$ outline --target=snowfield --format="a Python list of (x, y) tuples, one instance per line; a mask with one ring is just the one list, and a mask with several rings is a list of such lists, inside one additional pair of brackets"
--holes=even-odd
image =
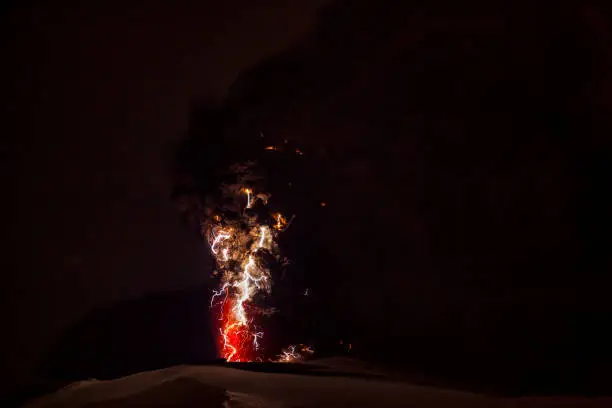
[[(76, 382), (56, 392), (29, 402), (25, 407), (30, 408), (74, 407), (102, 408), (109, 407), (148, 407), (152, 406), (205, 407), (370, 407), (501, 407), (506, 408), (523, 407), (612, 407), (612, 397), (585, 398), (575, 397), (537, 397), (505, 398), (410, 384), (375, 372), (362, 370), (349, 364), (343, 364), (343, 373), (338, 373), (336, 364), (304, 374), (250, 371), (222, 366), (177, 366), (165, 369), (140, 373), (108, 381), (91, 380)], [(324, 365), (322, 361), (316, 364)]]

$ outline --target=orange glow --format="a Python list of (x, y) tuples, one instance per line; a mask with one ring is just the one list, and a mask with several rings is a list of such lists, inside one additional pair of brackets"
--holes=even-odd
[(274, 215), (276, 222), (274, 226), (274, 228), (280, 231), (284, 230), (284, 229), (287, 225), (287, 221), (285, 217), (284, 217), (279, 213), (278, 213)]
[(244, 191), (246, 193), (247, 197), (247, 203), (246, 208), (251, 208), (252, 203), (251, 198), (252, 192), (249, 188), (245, 188)]
[[(257, 199), (265, 206), (270, 195), (259, 192), (255, 194), (251, 188), (233, 189), (231, 194), (238, 192), (237, 202), (242, 202), (246, 194), (246, 206), (240, 210), (239, 219), (215, 214), (205, 224), (210, 249), (215, 259), (217, 268), (213, 275), (221, 277), (221, 288), (213, 291), (210, 301), (210, 308), (215, 310), (218, 315), (219, 333), (218, 343), (221, 355), (228, 362), (262, 361), (260, 342), (264, 335), (257, 325), (257, 317), (271, 313), (269, 309), (262, 309), (253, 301), (256, 295), (269, 293), (271, 289), (271, 273), (266, 265), (271, 255), (279, 262), (284, 260), (280, 257), (277, 241), (279, 234), (287, 229), (293, 218), (289, 221), (279, 213), (263, 216), (242, 211), (251, 207)], [(284, 349), (277, 360), (282, 362), (301, 361), (306, 355), (314, 353), (310, 346), (298, 345)]]
[(234, 300), (225, 298), (221, 308), (221, 318), (223, 322), (220, 332), (220, 347), (223, 357), (229, 362), (237, 362), (252, 361), (255, 357), (252, 352), (254, 350), (248, 345), (257, 339), (256, 334), (250, 332), (248, 326), (235, 319), (233, 315), (233, 310), (235, 306)]
[[(259, 330), (254, 320), (256, 315), (264, 314), (252, 301), (257, 293), (269, 293), (271, 288), (270, 274), (262, 257), (265, 252), (278, 257), (277, 237), (279, 233), (268, 225), (260, 224), (254, 217), (243, 215), (239, 222), (228, 225), (232, 221), (225, 221), (220, 217), (212, 217), (207, 226), (210, 248), (222, 277), (222, 287), (212, 294), (210, 308), (218, 308), (219, 332), (219, 346), (222, 356), (229, 362), (239, 362), (252, 361), (259, 358), (260, 340), (264, 333)], [(255, 199), (261, 199), (264, 205), (267, 201), (266, 194), (255, 196), (250, 188), (241, 188), (241, 193), (247, 196), (246, 208), (251, 208)], [(274, 219), (284, 227), (286, 220), (280, 215)]]
[(301, 344), (297, 345), (291, 345), (287, 348), (282, 350), (281, 354), (278, 355), (278, 362), (291, 363), (298, 362), (303, 360), (309, 355), (313, 354), (314, 350), (309, 346)]

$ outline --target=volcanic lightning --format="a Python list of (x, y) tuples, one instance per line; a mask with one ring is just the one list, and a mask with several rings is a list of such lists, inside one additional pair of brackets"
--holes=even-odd
[(309, 346), (300, 344), (298, 345), (291, 345), (287, 348), (282, 350), (281, 354), (278, 355), (278, 362), (291, 363), (302, 361), (306, 356), (314, 353), (314, 350)]
[[(217, 266), (212, 276), (221, 278), (219, 289), (211, 291), (210, 308), (218, 315), (219, 344), (220, 354), (228, 362), (263, 361), (262, 340), (264, 333), (260, 325), (263, 316), (269, 316), (277, 310), (272, 307), (261, 307), (263, 298), (271, 292), (272, 278), (271, 270), (285, 267), (289, 261), (281, 256), (277, 239), (292, 223), (294, 216), (288, 219), (279, 212), (272, 212), (267, 208), (271, 195), (263, 191), (263, 177), (257, 174), (257, 162), (244, 162), (230, 166), (230, 171), (219, 189), (220, 195), (206, 199), (201, 233), (206, 237)], [(301, 344), (284, 349), (275, 361), (284, 362), (300, 361), (313, 350)], [(272, 146), (265, 149), (276, 151), (276, 147)], [(225, 183), (233, 180), (230, 185)]]
[(211, 308), (218, 308), (221, 355), (229, 362), (244, 362), (259, 359), (260, 341), (264, 334), (256, 322), (256, 315), (267, 314), (266, 310), (259, 307), (256, 303), (257, 298), (269, 293), (271, 289), (270, 259), (281, 261), (277, 242), (278, 236), (286, 226), (286, 219), (278, 213), (270, 214), (265, 210), (269, 195), (260, 193), (256, 195), (251, 187), (226, 188), (226, 196), (236, 202), (240, 202), (239, 195), (245, 198), (242, 209), (237, 209), (232, 215), (227, 212), (219, 211), (205, 223), (206, 232), (210, 248), (221, 276), (222, 284), (218, 290), (213, 291), (210, 303)]

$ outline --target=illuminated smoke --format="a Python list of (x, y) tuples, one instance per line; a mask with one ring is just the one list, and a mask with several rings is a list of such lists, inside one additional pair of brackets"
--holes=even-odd
[[(262, 307), (264, 297), (270, 293), (272, 285), (271, 268), (286, 266), (287, 260), (279, 255), (278, 238), (292, 223), (294, 216), (288, 219), (279, 212), (271, 212), (267, 206), (271, 195), (262, 191), (262, 178), (253, 174), (255, 163), (249, 162), (234, 165), (229, 169), (235, 180), (234, 184), (221, 184), (221, 195), (214, 203), (208, 201), (206, 207), (206, 216), (202, 228), (202, 234), (206, 237), (217, 268), (214, 275), (222, 277), (219, 288), (213, 291), (210, 302), (211, 309), (216, 313), (219, 323), (219, 345), (221, 356), (229, 362), (263, 361), (263, 354), (261, 343), (264, 333), (260, 325), (260, 318), (274, 313), (276, 309)], [(311, 348), (303, 345), (284, 348), (277, 361), (288, 362), (301, 360), (307, 355), (313, 352)], [(268, 146), (266, 150), (278, 150), (273, 146)]]
[(278, 213), (270, 214), (266, 208), (270, 195), (257, 191), (252, 187), (243, 185), (253, 181), (253, 177), (249, 176), (249, 163), (235, 168), (242, 176), (237, 184), (223, 185), (221, 201), (225, 205), (209, 209), (212, 213), (206, 220), (203, 226), (203, 232), (206, 236), (219, 273), (222, 281), (219, 289), (212, 292), (210, 307), (218, 312), (219, 334), (221, 355), (229, 362), (241, 362), (261, 359), (261, 346), (260, 341), (264, 335), (256, 320), (258, 316), (273, 313), (259, 306), (262, 297), (270, 293), (272, 284), (270, 267), (274, 264), (282, 265), (285, 260), (280, 257), (277, 241), (278, 237), (288, 226), (287, 219)]

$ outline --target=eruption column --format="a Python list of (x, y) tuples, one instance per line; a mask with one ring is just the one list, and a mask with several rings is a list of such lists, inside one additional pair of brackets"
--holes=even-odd
[[(252, 361), (257, 358), (263, 331), (259, 330), (254, 320), (255, 316), (261, 313), (261, 309), (255, 302), (256, 295), (269, 293), (271, 288), (270, 272), (264, 259), (266, 253), (279, 259), (276, 239), (286, 221), (280, 214), (261, 216), (255, 216), (242, 211), (237, 219), (228, 219), (217, 214), (207, 222), (207, 226), (210, 248), (222, 277), (222, 284), (219, 290), (213, 291), (210, 304), (211, 308), (218, 307), (220, 326), (220, 346), (222, 356), (229, 362)], [(252, 208), (257, 200), (266, 195), (254, 196), (251, 188), (242, 188), (238, 190), (247, 196), (246, 209)], [(265, 205), (268, 201), (261, 198), (261, 202)]]

